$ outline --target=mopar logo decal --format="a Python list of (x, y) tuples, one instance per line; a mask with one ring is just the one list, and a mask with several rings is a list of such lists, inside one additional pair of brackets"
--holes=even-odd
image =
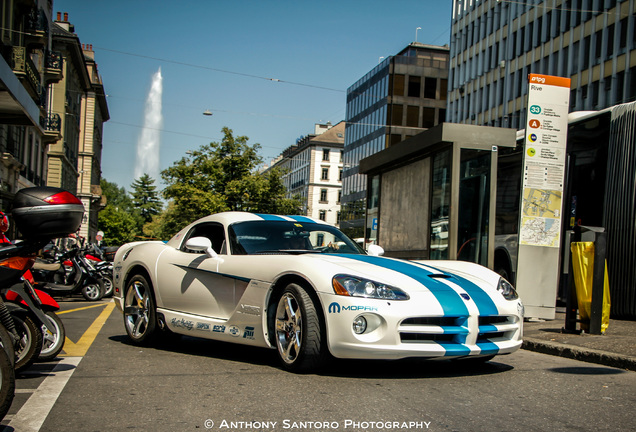
[(339, 313), (342, 311), (378, 311), (378, 307), (364, 306), (353, 305), (347, 306), (341, 305), (336, 302), (334, 302), (329, 305), (328, 310), (329, 313)]
[(245, 326), (245, 331), (243, 335), (243, 338), (250, 339), (254, 339), (254, 327), (249, 326)]

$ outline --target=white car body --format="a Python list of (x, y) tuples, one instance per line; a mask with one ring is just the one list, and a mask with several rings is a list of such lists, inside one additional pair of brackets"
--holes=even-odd
[[(506, 299), (498, 289), (500, 275), (476, 264), (459, 261), (408, 261), (368, 255), (359, 250), (342, 253), (311, 253), (317, 251), (266, 252), (243, 255), (235, 243), (247, 244), (260, 238), (233, 234), (241, 222), (262, 222), (265, 229), (277, 221), (289, 223), (311, 241), (315, 249), (322, 250), (327, 239), (321, 238), (318, 247), (311, 227), (328, 227), (323, 222), (303, 217), (272, 216), (238, 212), (226, 212), (200, 219), (182, 230), (168, 242), (139, 242), (127, 244), (119, 248), (114, 260), (115, 299), (118, 307), (124, 313), (129, 333), (142, 324), (133, 322), (144, 313), (132, 310), (143, 303), (128, 285), (134, 275), (142, 273), (151, 287), (153, 307), (159, 327), (165, 326), (174, 333), (276, 349), (278, 337), (290, 336), (291, 328), (283, 329), (281, 289), (293, 282), (309, 294), (321, 324), (321, 337), (330, 354), (337, 358), (398, 359), (410, 357), (439, 358), (481, 357), (512, 353), (522, 345), (523, 306), (519, 298)], [(363, 297), (337, 294), (333, 285), (336, 274), (372, 281), (378, 290), (384, 286), (397, 288), (392, 295), (405, 293), (408, 299)], [(214, 226), (217, 233), (210, 236), (213, 249), (201, 254), (206, 245), (195, 245), (208, 226)], [(363, 318), (367, 328), (358, 335), (352, 322)], [(196, 237), (191, 246), (200, 252), (187, 251), (184, 246), (191, 237)], [(311, 311), (299, 310), (303, 316), (309, 316)]]

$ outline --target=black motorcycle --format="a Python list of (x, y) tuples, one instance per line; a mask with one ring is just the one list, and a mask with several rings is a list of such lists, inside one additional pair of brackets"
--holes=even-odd
[[(36, 260), (31, 271), (35, 280), (37, 288), (52, 295), (65, 296), (80, 294), (88, 301), (95, 301), (99, 300), (104, 296), (105, 290), (103, 279), (100, 274), (88, 260), (79, 248), (75, 247), (59, 255), (54, 262), (41, 259)], [(70, 267), (67, 271), (65, 266)]]

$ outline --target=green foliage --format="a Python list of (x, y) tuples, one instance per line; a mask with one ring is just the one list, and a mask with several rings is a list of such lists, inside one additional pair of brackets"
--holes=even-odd
[(219, 143), (214, 142), (204, 146), (178, 161), (162, 172), (163, 180), (167, 185), (163, 192), (165, 198), (171, 200), (173, 205), (162, 217), (163, 228), (157, 231), (175, 233), (185, 225), (207, 215), (224, 211), (244, 211), (264, 213), (297, 213), (301, 202), (297, 199), (285, 199), (286, 190), (282, 182), (280, 170), (272, 170), (264, 175), (258, 173), (257, 169), (262, 160), (258, 154), (259, 144), (249, 145), (247, 136), (234, 137), (231, 129), (223, 127), (224, 139)]
[(132, 201), (123, 187), (120, 187), (115, 183), (110, 182), (103, 178), (102, 177), (100, 184), (102, 190), (102, 194), (106, 197), (106, 205), (115, 207), (121, 209), (125, 211), (131, 211), (133, 207)]
[(153, 179), (146, 174), (133, 182), (131, 198), (123, 188), (102, 179), (102, 190), (108, 201), (107, 206), (99, 215), (99, 228), (105, 232), (104, 241), (111, 245), (148, 238), (167, 240), (188, 224), (204, 216), (225, 211), (243, 211), (276, 214), (299, 214), (302, 201), (297, 197), (291, 199), (285, 198), (287, 192), (282, 180), (283, 172), (279, 169), (272, 169), (260, 174), (257, 167), (263, 162), (258, 154), (259, 144), (249, 145), (247, 136), (234, 136), (231, 129), (223, 127), (224, 139), (219, 143), (214, 142), (200, 147), (165, 170), (161, 174), (166, 186), (162, 194), (168, 201), (167, 209), (163, 209)]
[(143, 174), (139, 179), (135, 180), (131, 186), (132, 203), (136, 213), (138, 213), (143, 222), (142, 224), (152, 221), (153, 216), (158, 215), (162, 209), (162, 204), (159, 198), (159, 195), (154, 184), (155, 180), (151, 178), (148, 174)]
[(100, 228), (104, 233), (104, 242), (108, 245), (120, 245), (127, 242), (138, 240), (136, 237), (137, 231), (137, 222), (131, 213), (117, 207), (107, 204), (106, 208), (99, 213), (98, 222)]

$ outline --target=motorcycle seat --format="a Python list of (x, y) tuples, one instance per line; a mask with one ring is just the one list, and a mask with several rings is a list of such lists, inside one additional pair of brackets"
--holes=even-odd
[(59, 270), (61, 266), (61, 264), (59, 263), (47, 263), (36, 260), (32, 268), (36, 270), (55, 271)]

